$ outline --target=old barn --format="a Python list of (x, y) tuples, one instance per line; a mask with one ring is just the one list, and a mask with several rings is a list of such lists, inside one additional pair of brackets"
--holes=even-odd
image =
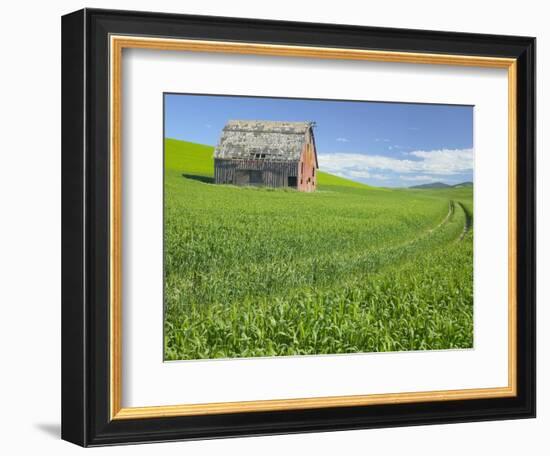
[(230, 120), (224, 127), (219, 143), (214, 152), (215, 183), (224, 184), (295, 188), (300, 191), (310, 192), (316, 189), (318, 162), (313, 131), (314, 123), (310, 122), (263, 121), (257, 120)]

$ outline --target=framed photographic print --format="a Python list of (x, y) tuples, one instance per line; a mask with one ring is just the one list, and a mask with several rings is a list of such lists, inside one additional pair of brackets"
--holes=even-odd
[(82, 446), (535, 417), (535, 38), (87, 9), (63, 16), (62, 27), (62, 208), (62, 438)]

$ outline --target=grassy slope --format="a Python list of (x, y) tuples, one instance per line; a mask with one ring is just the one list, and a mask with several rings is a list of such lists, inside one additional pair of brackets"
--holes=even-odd
[(167, 139), (165, 153), (165, 178), (166, 359), (304, 354), (465, 347), (472, 345), (472, 272), (471, 233), (461, 243), (456, 242), (463, 230), (465, 215), (458, 205), (446, 223), (436, 228), (446, 218), (451, 198), (471, 208), (472, 189), (419, 190), (415, 191), (378, 189), (319, 172), (319, 192), (307, 194), (294, 191), (211, 185), (205, 182), (213, 173), (212, 147)]
[[(214, 164), (213, 161), (213, 147), (204, 145), (171, 139), (167, 139), (165, 143), (166, 149), (167, 166), (169, 169), (182, 170), (187, 174), (194, 175), (212, 177)], [(356, 188), (365, 188), (369, 186), (336, 176), (322, 172), (318, 172), (318, 181), (320, 186), (331, 185), (342, 186)]]

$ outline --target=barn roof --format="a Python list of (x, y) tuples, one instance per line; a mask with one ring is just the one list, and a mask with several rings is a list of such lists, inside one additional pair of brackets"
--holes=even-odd
[(224, 128), (218, 145), (215, 149), (214, 158), (237, 159), (260, 158), (269, 160), (286, 161), (299, 160), (306, 138), (306, 134), (313, 126), (313, 122), (295, 122), (248, 120), (229, 120)]

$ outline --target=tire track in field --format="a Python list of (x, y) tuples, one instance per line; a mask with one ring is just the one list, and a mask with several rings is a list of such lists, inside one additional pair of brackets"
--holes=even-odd
[[(462, 232), (457, 238), (451, 237), (442, 242), (438, 242), (438, 246), (447, 245), (452, 243), (461, 241), (471, 227), (471, 217), (467, 209), (459, 202), (452, 200), (448, 200), (449, 208), (445, 217), (437, 225), (417, 233), (416, 237), (396, 245), (392, 245), (378, 250), (380, 254), (384, 253), (390, 257), (382, 264), (378, 264), (371, 270), (367, 272), (370, 274), (377, 274), (394, 265), (399, 262), (405, 261), (417, 254), (421, 254), (421, 250), (426, 248), (426, 246), (430, 247), (429, 243), (431, 238), (436, 236), (439, 231), (452, 220), (457, 210), (458, 204), (465, 215), (464, 227)], [(356, 255), (354, 260), (358, 260), (366, 254), (364, 251)], [(415, 245), (421, 245), (416, 248)]]
[(449, 209), (447, 214), (443, 221), (433, 228), (429, 229), (428, 232), (430, 234), (439, 228), (447, 223), (455, 212), (455, 204), (453, 200), (449, 200)]
[[(455, 200), (448, 200), (448, 212), (438, 224), (430, 228), (426, 227), (421, 231), (417, 232), (415, 237), (409, 239), (397, 244), (379, 248), (374, 252), (370, 250), (356, 251), (352, 253), (348, 251), (335, 253), (335, 252), (321, 254), (318, 258), (322, 259), (316, 269), (323, 270), (323, 267), (332, 262), (338, 262), (337, 258), (342, 256), (346, 258), (348, 263), (357, 263), (358, 267), (368, 258), (374, 256), (379, 256), (384, 260), (368, 267), (370, 273), (377, 273), (387, 268), (416, 254), (422, 249), (426, 249), (426, 243), (451, 221), (457, 210)], [(306, 263), (309, 259), (303, 258), (295, 263)], [(445, 241), (445, 245), (453, 241), (452, 238)], [(415, 247), (420, 243), (421, 247)], [(345, 273), (349, 274), (349, 270)]]
[(437, 225), (423, 232), (418, 234), (418, 236), (402, 243), (397, 245), (391, 246), (384, 250), (391, 251), (398, 251), (409, 247), (416, 243), (425, 241), (425, 240), (430, 238), (434, 233), (448, 223), (455, 213), (456, 207), (454, 200), (449, 200), (449, 207), (448, 212), (443, 220)]
[(470, 230), (472, 226), (472, 216), (467, 208), (460, 202), (458, 202), (459, 207), (460, 206), (464, 213), (465, 217), (465, 222), (463, 231), (458, 239), (458, 241), (462, 241), (466, 235), (467, 235)]
[(443, 220), (439, 224), (420, 233), (415, 237), (400, 244), (388, 247), (387, 250), (397, 250), (401, 249), (418, 242), (430, 237), (433, 233), (442, 227), (447, 224), (454, 214), (456, 206), (454, 201), (450, 199), (448, 212)]

